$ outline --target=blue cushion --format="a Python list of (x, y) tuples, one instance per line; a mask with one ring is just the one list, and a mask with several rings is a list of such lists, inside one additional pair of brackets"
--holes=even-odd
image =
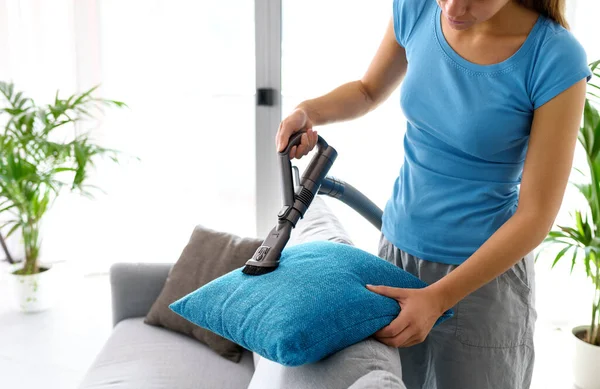
[[(281, 255), (279, 267), (273, 272), (258, 276), (246, 275), (239, 268), (212, 281), (171, 304), (170, 308), (176, 313), (199, 326), (214, 332), (266, 358), (287, 366), (295, 366), (318, 361), (333, 353), (371, 336), (398, 316), (400, 308), (396, 300), (377, 294), (366, 289), (365, 284), (382, 285), (406, 288), (421, 288), (427, 286), (423, 281), (381, 258), (353, 246), (329, 241), (314, 241), (285, 248)], [(438, 319), (437, 325), (453, 315), (451, 310)]]

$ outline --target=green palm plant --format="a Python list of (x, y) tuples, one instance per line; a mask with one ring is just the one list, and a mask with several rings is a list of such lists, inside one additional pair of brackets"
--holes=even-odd
[(3, 124), (0, 134), (0, 215), (4, 221), (0, 226), (0, 243), (9, 261), (14, 262), (1, 233), (6, 228), (6, 238), (18, 231), (21, 232), (25, 250), (24, 266), (14, 273), (24, 275), (34, 274), (41, 271), (38, 261), (41, 244), (40, 229), (43, 218), (56, 198), (65, 189), (92, 197), (90, 190), (96, 187), (87, 184), (90, 172), (97, 158), (104, 156), (118, 163), (117, 151), (104, 148), (94, 143), (88, 132), (79, 131), (76, 125), (85, 120), (92, 119), (104, 106), (125, 107), (123, 102), (98, 98), (92, 95), (97, 86), (82, 93), (73, 95), (65, 99), (60, 99), (58, 91), (52, 104), (38, 106), (32, 99), (15, 90), (13, 83), (0, 82), (0, 98), (4, 103), (0, 108), (0, 120)]
[[(571, 274), (579, 259), (582, 260), (587, 276), (594, 285), (594, 293), (592, 304), (591, 324), (584, 340), (592, 344), (600, 346), (600, 115), (594, 104), (600, 103), (600, 86), (593, 81), (588, 84), (588, 94), (585, 104), (582, 126), (580, 128), (578, 139), (586, 155), (589, 170), (588, 175), (578, 169), (573, 168), (586, 178), (587, 183), (579, 183), (571, 182), (587, 200), (584, 212), (576, 209), (572, 226), (565, 226), (557, 225), (558, 229), (550, 232), (544, 242), (560, 248), (553, 261), (552, 268), (563, 258), (571, 258)], [(600, 60), (590, 63), (590, 67), (596, 78), (600, 77)]]

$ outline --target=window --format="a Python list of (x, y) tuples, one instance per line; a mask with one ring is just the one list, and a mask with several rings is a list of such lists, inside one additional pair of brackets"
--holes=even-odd
[[(282, 5), (282, 84), (283, 117), (287, 116), (296, 105), (305, 99), (316, 97), (326, 93), (344, 83), (361, 78), (369, 65), (382, 39), (392, 14), (392, 2), (340, 1), (324, 1), (312, 0), (303, 1), (283, 0)], [(338, 156), (330, 171), (330, 175), (347, 182), (358, 189), (383, 209), (392, 189), (393, 182), (399, 171), (403, 157), (402, 139), (405, 129), (405, 121), (400, 110), (399, 99), (399, 89), (388, 100), (374, 111), (356, 120), (316, 128), (317, 132), (338, 151)], [(357, 246), (373, 252), (377, 249), (379, 233), (375, 228), (348, 206), (332, 198), (325, 198), (350, 234)], [(312, 153), (296, 162), (302, 172), (312, 157)]]

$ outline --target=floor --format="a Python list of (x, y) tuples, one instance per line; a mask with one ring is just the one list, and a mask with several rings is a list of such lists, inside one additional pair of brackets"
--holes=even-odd
[[(85, 276), (72, 275), (64, 278), (63, 283), (65, 292), (54, 309), (43, 313), (31, 314), (22, 314), (13, 309), (9, 299), (6, 278), (6, 265), (0, 263), (0, 328), (0, 387), (14, 389), (63, 389), (76, 388), (78, 383), (111, 332), (110, 315), (110, 291), (107, 275)], [(532, 389), (572, 389), (570, 373), (570, 357), (571, 351), (568, 332), (559, 330), (540, 324), (537, 329), (536, 337), (537, 359)]]
[[(66, 282), (63, 278), (63, 284), (67, 286), (54, 309), (41, 313), (23, 314), (15, 310), (8, 298), (8, 289), (6, 279), (6, 271), (1, 271), (0, 282), (0, 388), (13, 389), (65, 389), (76, 388), (85, 371), (111, 332), (110, 293), (107, 275), (84, 277), (70, 277)], [(0, 266), (4, 270), (5, 266)]]

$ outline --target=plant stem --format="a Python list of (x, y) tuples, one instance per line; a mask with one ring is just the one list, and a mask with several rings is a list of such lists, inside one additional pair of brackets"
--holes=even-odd
[(7, 246), (5, 241), (1, 233), (0, 234), (0, 244), (6, 256), (6, 258), (10, 264), (14, 264), (15, 262), (10, 253)]
[(23, 234), (25, 245), (25, 274), (35, 274), (39, 272), (38, 259), (38, 226), (34, 222), (30, 221), (23, 227)]
[[(596, 346), (600, 346), (600, 328), (598, 328), (598, 327), (600, 323), (596, 321), (595, 325), (597, 326), (591, 331), (590, 330), (591, 335), (590, 338), (590, 342), (591, 344), (595, 344)], [(600, 293), (598, 293), (598, 298), (596, 306), (596, 311), (597, 313), (599, 309), (600, 311)]]
[(595, 345), (600, 346), (600, 307), (600, 258), (596, 258), (595, 264), (596, 266), (596, 278), (594, 284), (596, 290), (594, 294), (594, 305), (592, 317), (592, 325), (590, 328), (590, 343)]

